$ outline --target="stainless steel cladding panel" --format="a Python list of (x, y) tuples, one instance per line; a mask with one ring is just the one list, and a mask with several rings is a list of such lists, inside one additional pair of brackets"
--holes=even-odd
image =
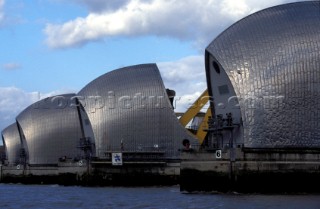
[(2, 132), (3, 142), (5, 147), (7, 160), (9, 165), (14, 165), (18, 164), (20, 160), (20, 156), (21, 142), (19, 133), (18, 128), (16, 123), (15, 123), (5, 128)]
[(174, 158), (179, 156), (178, 148), (181, 148), (183, 139), (189, 139), (191, 143), (195, 144), (199, 143), (188, 134), (178, 121), (175, 115), (169, 100), (158, 69), (155, 64), (145, 64), (117, 69), (101, 76), (90, 83), (78, 93), (81, 102), (86, 110), (91, 122), (95, 137), (97, 155), (103, 159), (108, 153), (120, 151), (129, 152), (149, 152), (158, 151), (164, 153), (163, 157), (168, 158)]
[(22, 140), (26, 142), (26, 144), (28, 155), (28, 163), (34, 165), (53, 164), (57, 164), (59, 159), (64, 157), (71, 158), (77, 158), (82, 154), (79, 148), (79, 141), (82, 136), (79, 117), (76, 106), (75, 94), (66, 94), (63, 95), (46, 98), (30, 106), (17, 116), (16, 120), (20, 127)]
[(239, 21), (223, 32), (207, 47), (206, 51), (208, 83), (213, 80), (210, 65), (209, 59), (215, 59), (227, 74), (239, 99), (244, 131), (244, 142), (246, 147), (272, 147), (320, 147), (320, 15), (320, 1), (308, 1), (282, 5), (266, 9), (251, 15)]

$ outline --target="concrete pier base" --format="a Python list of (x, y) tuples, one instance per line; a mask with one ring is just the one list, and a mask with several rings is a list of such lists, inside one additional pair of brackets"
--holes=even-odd
[(71, 185), (75, 185), (79, 184), (82, 180), (82, 176), (87, 173), (87, 169), (86, 164), (79, 166), (78, 163), (70, 162), (66, 162), (64, 163), (60, 163), (56, 165), (30, 166), (26, 165), (26, 166), (22, 165), (12, 166), (2, 166), (2, 170), (1, 181), (3, 183), (13, 183), (34, 184), (52, 184)]
[(139, 161), (125, 162), (120, 166), (115, 166), (109, 161), (98, 160), (100, 161), (93, 161), (88, 164), (86, 162), (82, 162), (81, 164), (73, 162), (64, 162), (57, 165), (45, 166), (2, 166), (1, 181), (3, 183), (43, 184), (77, 185), (90, 186), (144, 186), (167, 185), (175, 185), (179, 184), (180, 168), (180, 161), (166, 162), (151, 162)]
[[(243, 192), (248, 192), (271, 193), (278, 192), (283, 193), (292, 192), (296, 193), (305, 192), (320, 192), (320, 183), (318, 180), (320, 177), (320, 154), (319, 150), (274, 150), (258, 150), (238, 148), (230, 152), (230, 149), (222, 150), (222, 154), (221, 158), (216, 158), (216, 151), (208, 152), (191, 152), (182, 154), (180, 185), (182, 191), (194, 192), (195, 191), (211, 191), (226, 192), (230, 191)], [(234, 158), (229, 154), (235, 152)]]
[(98, 161), (92, 163), (93, 171), (91, 184), (95, 185), (108, 186), (143, 186), (166, 185), (175, 185), (179, 184), (180, 168), (180, 162), (129, 162), (125, 163), (121, 166), (113, 166), (110, 162)]

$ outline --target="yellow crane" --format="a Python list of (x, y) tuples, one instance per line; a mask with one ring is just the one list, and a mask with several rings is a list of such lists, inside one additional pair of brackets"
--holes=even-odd
[[(185, 113), (181, 116), (179, 120), (181, 124), (185, 127), (200, 111), (207, 103), (209, 101), (209, 97), (208, 90), (205, 90), (200, 96)], [(197, 139), (199, 140), (200, 144), (202, 144), (205, 138), (207, 133), (208, 132), (204, 131), (208, 129), (208, 120), (209, 116), (213, 116), (212, 115), (210, 108), (208, 108), (208, 109), (196, 133), (197, 134), (194, 134)]]

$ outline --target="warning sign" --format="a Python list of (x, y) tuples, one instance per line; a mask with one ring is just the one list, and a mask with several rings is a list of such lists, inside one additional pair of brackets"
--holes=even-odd
[(122, 154), (123, 153), (112, 153), (112, 165), (116, 165), (119, 166), (123, 165)]

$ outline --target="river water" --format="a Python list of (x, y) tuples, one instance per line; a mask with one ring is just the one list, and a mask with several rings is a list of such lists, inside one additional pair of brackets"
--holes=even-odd
[(15, 209), (19, 208), (28, 209), (97, 209), (122, 208), (139, 209), (143, 208), (152, 209), (161, 208), (174, 209), (179, 208), (202, 209), (214, 208), (233, 209), (254, 209), (265, 208), (272, 209), (276, 208), (305, 209), (309, 208), (320, 209), (320, 195), (303, 194), (289, 195), (284, 194), (280, 195), (242, 194), (185, 194), (180, 192), (178, 186), (170, 187), (156, 187), (138, 188), (116, 187), (67, 187), (55, 185), (31, 185), (9, 184), (0, 184), (0, 209)]

